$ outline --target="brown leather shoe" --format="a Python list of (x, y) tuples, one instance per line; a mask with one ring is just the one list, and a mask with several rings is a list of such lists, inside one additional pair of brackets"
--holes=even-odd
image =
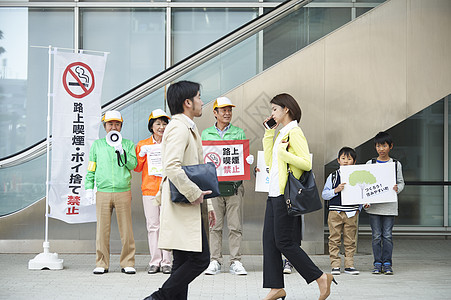
[[(324, 292), (320, 294), (319, 300), (325, 300), (330, 294), (330, 290), (331, 284), (333, 281), (336, 285), (337, 283), (335, 280), (333, 275), (329, 273), (324, 273), (326, 276), (326, 288)], [(320, 293), (321, 291), (321, 286), (320, 288)], [(324, 286), (323, 289), (324, 291)]]
[(268, 294), (263, 300), (274, 300), (279, 299), (281, 298), (282, 300), (285, 299), (286, 295), (286, 293), (284, 289), (271, 289), (271, 290)]

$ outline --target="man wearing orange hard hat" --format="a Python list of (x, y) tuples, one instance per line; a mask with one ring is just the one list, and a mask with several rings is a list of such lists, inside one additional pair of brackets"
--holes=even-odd
[[(219, 184), (221, 195), (211, 200), (215, 211), (217, 220), (215, 225), (210, 228), (210, 247), (211, 257), (209, 266), (205, 272), (206, 275), (214, 275), (220, 273), (223, 262), (222, 251), (222, 235), (224, 220), (226, 217), (229, 230), (229, 240), (230, 262), (229, 272), (238, 275), (247, 275), (247, 272), (241, 262), (241, 245), (242, 237), (241, 210), (244, 193), (244, 188), (241, 181), (231, 181), (227, 182), (221, 181)], [(242, 129), (231, 124), (233, 104), (229, 98), (225, 97), (220, 97), (215, 100), (213, 107), (213, 112), (216, 119), (215, 125), (204, 130), (201, 136), (203, 141), (228, 140), (242, 140), (246, 139), (245, 133)], [(246, 159), (247, 164), (252, 164), (254, 159), (253, 155), (249, 155)]]

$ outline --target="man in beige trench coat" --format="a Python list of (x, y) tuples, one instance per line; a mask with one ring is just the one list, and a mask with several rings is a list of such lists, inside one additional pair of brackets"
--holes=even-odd
[[(187, 81), (181, 81), (170, 85), (167, 91), (167, 102), (173, 118), (166, 128), (163, 136), (162, 147), (163, 178), (156, 201), (161, 204), (159, 248), (173, 251), (173, 264), (172, 273), (159, 290), (148, 296), (146, 300), (186, 300), (188, 293), (188, 285), (209, 266), (210, 255), (207, 237), (202, 218), (202, 208), (208, 207), (209, 226), (215, 225), (216, 218), (210, 199), (204, 200), (204, 195), (210, 194), (212, 191), (203, 191), (187, 177), (181, 166), (192, 165), (203, 163), (203, 155), (201, 138), (193, 119), (202, 115), (202, 101), (200, 97), (200, 84)], [(175, 186), (191, 203), (187, 204), (181, 203), (173, 203), (170, 198), (169, 179)]]

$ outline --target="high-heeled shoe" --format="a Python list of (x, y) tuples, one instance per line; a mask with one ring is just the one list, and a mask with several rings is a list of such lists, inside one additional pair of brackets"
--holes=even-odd
[(326, 273), (327, 281), (327, 288), (325, 293), (321, 294), (320, 295), (319, 300), (325, 300), (330, 294), (330, 290), (331, 284), (333, 281), (336, 285), (338, 284), (335, 280), (333, 275), (329, 273)]
[(268, 293), (268, 295), (262, 300), (275, 300), (281, 298), (283, 300), (285, 299), (286, 295), (286, 293), (284, 289), (278, 289), (276, 293), (271, 294), (272, 290)]

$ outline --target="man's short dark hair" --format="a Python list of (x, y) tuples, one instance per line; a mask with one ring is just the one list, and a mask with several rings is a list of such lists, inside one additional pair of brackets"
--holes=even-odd
[(192, 99), (196, 96), (200, 89), (200, 84), (195, 82), (187, 81), (180, 81), (170, 85), (167, 91), (167, 102), (172, 116), (173, 115), (183, 113), (184, 109), (183, 104), (186, 99)]
[(379, 132), (374, 138), (374, 143), (375, 145), (380, 144), (382, 145), (386, 143), (389, 145), (387, 146), (391, 146), (393, 145), (393, 141), (391, 135), (386, 132)]
[(299, 123), (301, 118), (302, 112), (300, 107), (296, 100), (290, 95), (286, 93), (281, 94), (277, 95), (270, 101), (270, 103), (278, 105), (282, 107), (282, 108), (286, 108), (285, 107), (289, 109), (289, 114), (292, 119), (293, 120), (297, 120)]
[(148, 128), (149, 132), (153, 134), (154, 133), (152, 128), (154, 123), (155, 123), (156, 120), (161, 120), (167, 124), (169, 123), (169, 119), (167, 117), (163, 116), (155, 119), (150, 119), (148, 123)]
[(340, 149), (338, 153), (338, 158), (339, 158), (344, 154), (347, 158), (347, 156), (351, 156), (353, 159), (355, 163), (356, 161), (357, 155), (355, 150), (352, 148), (348, 147), (344, 147)]

